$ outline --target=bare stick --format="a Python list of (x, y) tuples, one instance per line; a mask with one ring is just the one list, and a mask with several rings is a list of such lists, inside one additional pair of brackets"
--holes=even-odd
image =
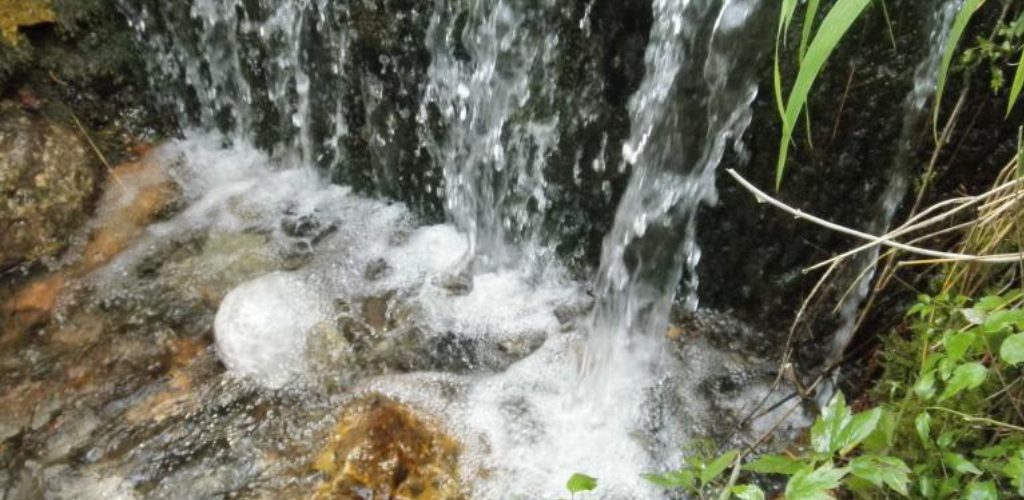
[(803, 219), (827, 229), (915, 254), (954, 261), (962, 261), (995, 264), (1015, 263), (1024, 258), (1024, 252), (1009, 253), (983, 256), (938, 251), (904, 244), (890, 239), (887, 235), (879, 236), (866, 233), (822, 219), (792, 207), (770, 196), (754, 186), (731, 168), (726, 171), (732, 176), (746, 189), (752, 193), (759, 202), (766, 202), (799, 219)]

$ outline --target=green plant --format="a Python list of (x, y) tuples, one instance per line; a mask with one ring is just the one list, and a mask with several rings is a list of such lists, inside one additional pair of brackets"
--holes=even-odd
[(879, 441), (885, 441), (892, 429), (889, 424), (891, 417), (884, 408), (877, 408), (857, 414), (852, 413), (840, 392), (823, 411), (812, 427), (810, 432), (811, 450), (796, 457), (788, 457), (781, 455), (766, 455), (746, 465), (744, 470), (766, 474), (779, 474), (789, 476), (785, 491), (785, 497), (815, 499), (832, 497), (831, 491), (842, 486), (862, 496), (869, 496), (887, 489), (905, 496), (908, 491), (910, 469), (900, 458), (871, 453), (867, 445), (861, 446), (870, 438)]
[[(796, 499), (818, 499), (831, 498), (831, 491), (843, 486), (855, 492), (872, 493), (887, 488), (906, 496), (910, 470), (899, 458), (868, 453), (861, 445), (877, 432), (882, 433), (881, 441), (891, 430), (891, 425), (880, 426), (884, 415), (887, 423), (893, 419), (881, 407), (854, 415), (840, 392), (810, 428), (811, 450), (795, 456), (765, 455), (739, 468), (739, 451), (731, 450), (710, 460), (706, 448), (688, 456), (680, 469), (662, 474), (653, 474), (644, 476), (654, 484), (667, 489), (679, 489), (704, 499), (714, 495), (723, 500), (734, 496), (743, 500), (764, 499), (763, 489), (753, 484), (735, 484), (740, 470), (754, 473), (784, 475), (789, 477), (785, 490), (786, 497)], [(726, 481), (722, 474), (732, 465), (734, 472)]]
[(780, 187), (790, 145), (797, 121), (806, 104), (810, 91), (828, 59), (846, 33), (870, 2), (870, 0), (838, 0), (825, 17), (808, 46), (807, 42), (818, 7), (818, 0), (813, 0), (808, 2), (799, 52), (799, 71), (787, 98), (783, 101), (783, 93), (779, 57), (780, 53), (779, 46), (783, 43), (797, 8), (797, 0), (783, 0), (776, 40), (774, 75), (774, 85), (776, 101), (781, 115), (783, 128), (776, 172), (776, 188)]
[(932, 296), (922, 295), (907, 314), (912, 340), (893, 350), (886, 361), (887, 371), (883, 378), (888, 404), (899, 416), (899, 431), (889, 445), (889, 452), (906, 458), (911, 464), (917, 485), (916, 493), (926, 498), (950, 498), (962, 491), (969, 492), (972, 498), (996, 498), (1009, 495), (1024, 495), (1024, 429), (1020, 410), (1021, 364), (1024, 360), (1024, 292), (1014, 290), (1006, 293), (988, 295), (976, 300), (948, 293)]
[[(797, 0), (783, 0), (777, 29), (773, 78), (775, 99), (782, 122), (782, 129), (775, 175), (776, 190), (780, 188), (795, 130), (800, 114), (805, 111), (809, 95), (828, 60), (854, 23), (863, 15), (872, 0), (836, 0), (816, 30), (813, 25), (820, 7), (820, 0), (809, 0), (804, 3), (804, 17), (797, 57), (797, 74), (786, 97), (780, 66), (783, 46), (800, 4)], [(1017, 46), (1020, 34), (1024, 29), (1024, 19), (1019, 17), (1010, 23), (1002, 24), (996, 33), (999, 43), (984, 39), (980, 39), (977, 46), (964, 52), (969, 60), (1004, 58), (1021, 49), (1020, 60), (1010, 87), (1007, 115), (1011, 112), (1024, 86), (1024, 50)], [(933, 126), (937, 138), (941, 106), (951, 66), (963, 36), (974, 15), (985, 4), (987, 0), (964, 0), (956, 15), (940, 61), (933, 111)], [(993, 88), (1002, 89), (1004, 80), (1001, 67), (998, 71), (993, 71)], [(887, 20), (888, 14), (883, 2), (878, 2)], [(889, 31), (892, 39), (891, 25)]]
[(588, 475), (580, 473), (574, 473), (569, 479), (566, 484), (566, 489), (569, 493), (571, 499), (574, 499), (577, 493), (587, 492), (595, 490), (597, 487), (597, 479)]
[(647, 474), (643, 477), (653, 484), (662, 488), (673, 490), (677, 489), (705, 499), (717, 492), (720, 498), (729, 498), (732, 494), (743, 500), (756, 500), (765, 498), (763, 492), (757, 485), (737, 485), (727, 484), (722, 476), (725, 471), (737, 464), (738, 450), (731, 450), (715, 457), (712, 443), (705, 441), (698, 441), (692, 445), (680, 469), (661, 474)]

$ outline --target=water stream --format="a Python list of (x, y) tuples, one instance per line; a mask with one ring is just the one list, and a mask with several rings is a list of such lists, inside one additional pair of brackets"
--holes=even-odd
[[(789, 408), (773, 388), (779, 344), (727, 315), (699, 309), (697, 210), (716, 201), (716, 171), (726, 157), (741, 160), (774, 19), (766, 0), (653, 0), (642, 70), (623, 105), (625, 141), (604, 130), (589, 165), (564, 131), (598, 119), (599, 105), (613, 108), (626, 84), (600, 91), (602, 101), (572, 109), (559, 86), (580, 40), (599, 42), (592, 16), (609, 6), (593, 0), (575, 10), (555, 0), (436, 0), (407, 3), (315, 0), (120, 0), (149, 55), (154, 81), (182, 128), (182, 137), (159, 146), (124, 176), (124, 191), (109, 190), (93, 223), (82, 231), (65, 273), (46, 278), (62, 293), (51, 323), (39, 328), (20, 355), (0, 357), (14, 387), (0, 396), (45, 401), (30, 414), (2, 414), (0, 437), (24, 436), (25, 451), (0, 448), (0, 461), (20, 464), (0, 477), (9, 498), (73, 498), (288, 497), (309, 495), (329, 474), (318, 465), (339, 411), (366, 394), (382, 394), (408, 405), (459, 443), (456, 478), (467, 498), (555, 498), (574, 471), (600, 478), (600, 498), (656, 498), (662, 495), (641, 476), (677, 466), (685, 443), (711, 436), (737, 444), (770, 430), (789, 436), (807, 423), (801, 411), (775, 426)], [(554, 255), (558, 237), (542, 233), (565, 186), (552, 181), (555, 158), (574, 157), (572, 183), (592, 182), (609, 198), (615, 173), (629, 175), (592, 278), (582, 279)], [(902, 172), (934, 80), (937, 52), (921, 63), (907, 108), (897, 173)], [(887, 189), (878, 224), (887, 227), (906, 186), (905, 172)], [(151, 212), (129, 237), (106, 237), (107, 231), (134, 227), (111, 214), (142, 207)], [(626, 49), (593, 66), (614, 75), (629, 71)], [(947, 35), (952, 1), (937, 13), (932, 46)], [(117, 252), (94, 258), (96, 242), (123, 240)], [(774, 410), (749, 421), (750, 410), (765, 399)], [(428, 214), (430, 198), (443, 200), (443, 221)], [(607, 43), (637, 44), (628, 34)]]

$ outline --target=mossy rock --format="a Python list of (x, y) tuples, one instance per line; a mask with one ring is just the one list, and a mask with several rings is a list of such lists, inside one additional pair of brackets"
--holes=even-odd
[(0, 38), (3, 42), (13, 46), (20, 42), (19, 28), (55, 22), (56, 17), (49, 1), (41, 0), (4, 0), (0, 5)]
[(458, 443), (409, 407), (384, 396), (375, 394), (357, 400), (347, 405), (326, 446), (314, 463), (314, 468), (327, 477), (314, 495), (314, 499), (386, 498), (391, 499), (452, 500), (466, 498), (458, 479), (458, 459), (461, 448)]
[(11, 107), (0, 106), (0, 225), (4, 230), (0, 232), (0, 270), (23, 262), (34, 261), (58, 254), (67, 244), (70, 236), (84, 222), (89, 204), (94, 198), (98, 186), (96, 158), (80, 135), (68, 127)]

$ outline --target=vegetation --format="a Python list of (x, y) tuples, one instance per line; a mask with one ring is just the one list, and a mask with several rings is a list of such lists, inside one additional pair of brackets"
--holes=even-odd
[[(815, 31), (815, 23), (821, 0), (809, 0), (803, 4), (804, 18), (797, 58), (798, 72), (786, 98), (780, 69), (783, 52), (781, 48), (787, 38), (788, 32), (800, 6), (798, 0), (784, 0), (781, 9), (776, 41), (774, 76), (774, 92), (782, 123), (782, 130), (776, 169), (776, 189), (780, 187), (800, 114), (804, 111), (810, 92), (834, 51), (852, 26), (872, 4), (872, 0), (836, 0)], [(968, 66), (985, 60), (992, 66), (993, 90), (1002, 90), (1004, 78), (1001, 64), (1008, 55), (1020, 52), (1020, 62), (1024, 63), (1024, 52), (1018, 44), (1024, 29), (1024, 12), (1011, 22), (1001, 21), (992, 37), (978, 40), (977, 46), (964, 53), (964, 64)], [(950, 69), (967, 27), (976, 13), (989, 0), (965, 0), (959, 7), (942, 55), (938, 76), (933, 115), (936, 139), (938, 137), (938, 124)], [(1009, 92), (1007, 115), (1012, 110), (1024, 85), (1024, 65), (1018, 63)], [(884, 0), (877, 0), (876, 7), (885, 10)]]

